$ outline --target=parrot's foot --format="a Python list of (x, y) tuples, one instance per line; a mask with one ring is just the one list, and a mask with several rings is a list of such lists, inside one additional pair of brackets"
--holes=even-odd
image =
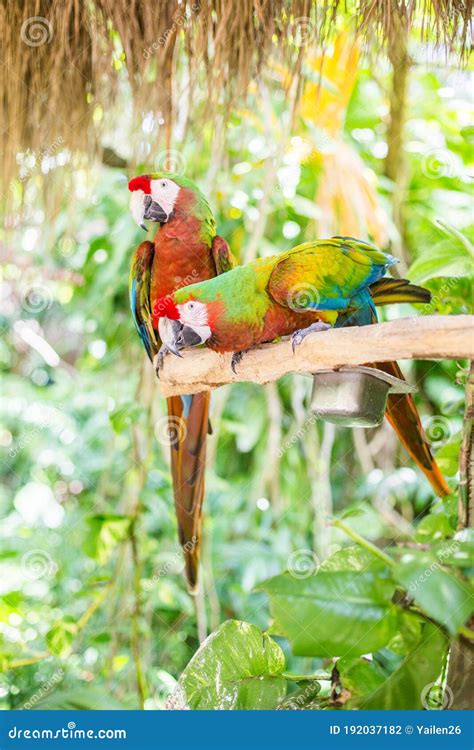
[(249, 350), (244, 350), (237, 352), (233, 353), (231, 361), (231, 368), (235, 375), (236, 374), (237, 374), (236, 370), (236, 366), (240, 363), (243, 357), (243, 355)]
[(176, 355), (176, 356), (183, 357), (177, 350), (169, 348), (166, 344), (162, 344), (156, 358), (156, 362), (155, 369), (158, 380), (160, 377), (160, 371), (162, 370), (164, 363), (164, 359), (167, 353), (172, 353)]
[(294, 332), (291, 337), (291, 341), (293, 353), (295, 352), (296, 346), (300, 345), (306, 336), (311, 333), (316, 332), (325, 331), (333, 327), (329, 324), (321, 321), (318, 321), (303, 329), (299, 329)]

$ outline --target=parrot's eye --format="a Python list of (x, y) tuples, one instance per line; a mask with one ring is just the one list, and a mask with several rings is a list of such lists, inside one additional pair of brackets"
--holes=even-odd
[(195, 308), (195, 304), (193, 302), (189, 302), (188, 305), (188, 309), (192, 310), (193, 309)]
[(162, 188), (166, 188), (167, 182), (164, 180), (162, 180), (161, 183), (160, 182)]

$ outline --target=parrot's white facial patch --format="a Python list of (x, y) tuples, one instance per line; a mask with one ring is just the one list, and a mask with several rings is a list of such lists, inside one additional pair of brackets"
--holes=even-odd
[(141, 226), (143, 225), (144, 213), (145, 209), (144, 204), (144, 192), (141, 190), (136, 190), (131, 193), (130, 202), (130, 210), (133, 218), (138, 225)]
[(179, 320), (183, 325), (193, 329), (200, 337), (203, 342), (210, 338), (212, 332), (208, 320), (208, 312), (206, 304), (195, 300), (191, 300), (185, 303), (176, 305), (180, 315)]
[(158, 203), (169, 218), (174, 209), (180, 188), (173, 180), (166, 178), (161, 178), (163, 179), (151, 180), (151, 196), (154, 202)]
[(173, 349), (175, 345), (176, 331), (175, 325), (176, 321), (171, 320), (166, 317), (162, 317), (159, 319), (158, 328), (160, 338), (163, 344)]

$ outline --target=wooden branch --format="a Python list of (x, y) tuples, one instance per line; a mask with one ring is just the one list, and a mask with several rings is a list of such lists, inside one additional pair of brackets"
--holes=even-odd
[(183, 359), (168, 354), (160, 378), (161, 393), (165, 396), (194, 393), (209, 390), (228, 383), (246, 381), (265, 383), (276, 380), (288, 373), (311, 373), (326, 369), (336, 369), (341, 366), (406, 359), (474, 359), (474, 316), (468, 315), (451, 316), (430, 316), (404, 319), (358, 328), (335, 329), (311, 334), (297, 348), (294, 354), (289, 340), (261, 346), (247, 352), (237, 366), (237, 375), (231, 369), (231, 354), (220, 355), (208, 349), (189, 350), (183, 353)]

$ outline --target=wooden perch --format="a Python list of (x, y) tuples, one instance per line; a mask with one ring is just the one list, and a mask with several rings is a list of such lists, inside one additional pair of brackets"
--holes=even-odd
[(166, 358), (159, 382), (162, 394), (166, 397), (173, 395), (188, 394), (209, 390), (233, 382), (249, 381), (261, 384), (276, 380), (288, 373), (311, 373), (326, 369), (336, 369), (343, 365), (358, 365), (366, 363), (408, 359), (474, 359), (474, 316), (467, 315), (406, 318), (359, 328), (334, 329), (329, 331), (310, 334), (296, 350), (294, 354), (289, 340), (257, 347), (244, 355), (234, 374), (231, 368), (231, 354), (220, 355), (208, 349), (189, 350), (183, 353), (182, 359), (169, 354)]

